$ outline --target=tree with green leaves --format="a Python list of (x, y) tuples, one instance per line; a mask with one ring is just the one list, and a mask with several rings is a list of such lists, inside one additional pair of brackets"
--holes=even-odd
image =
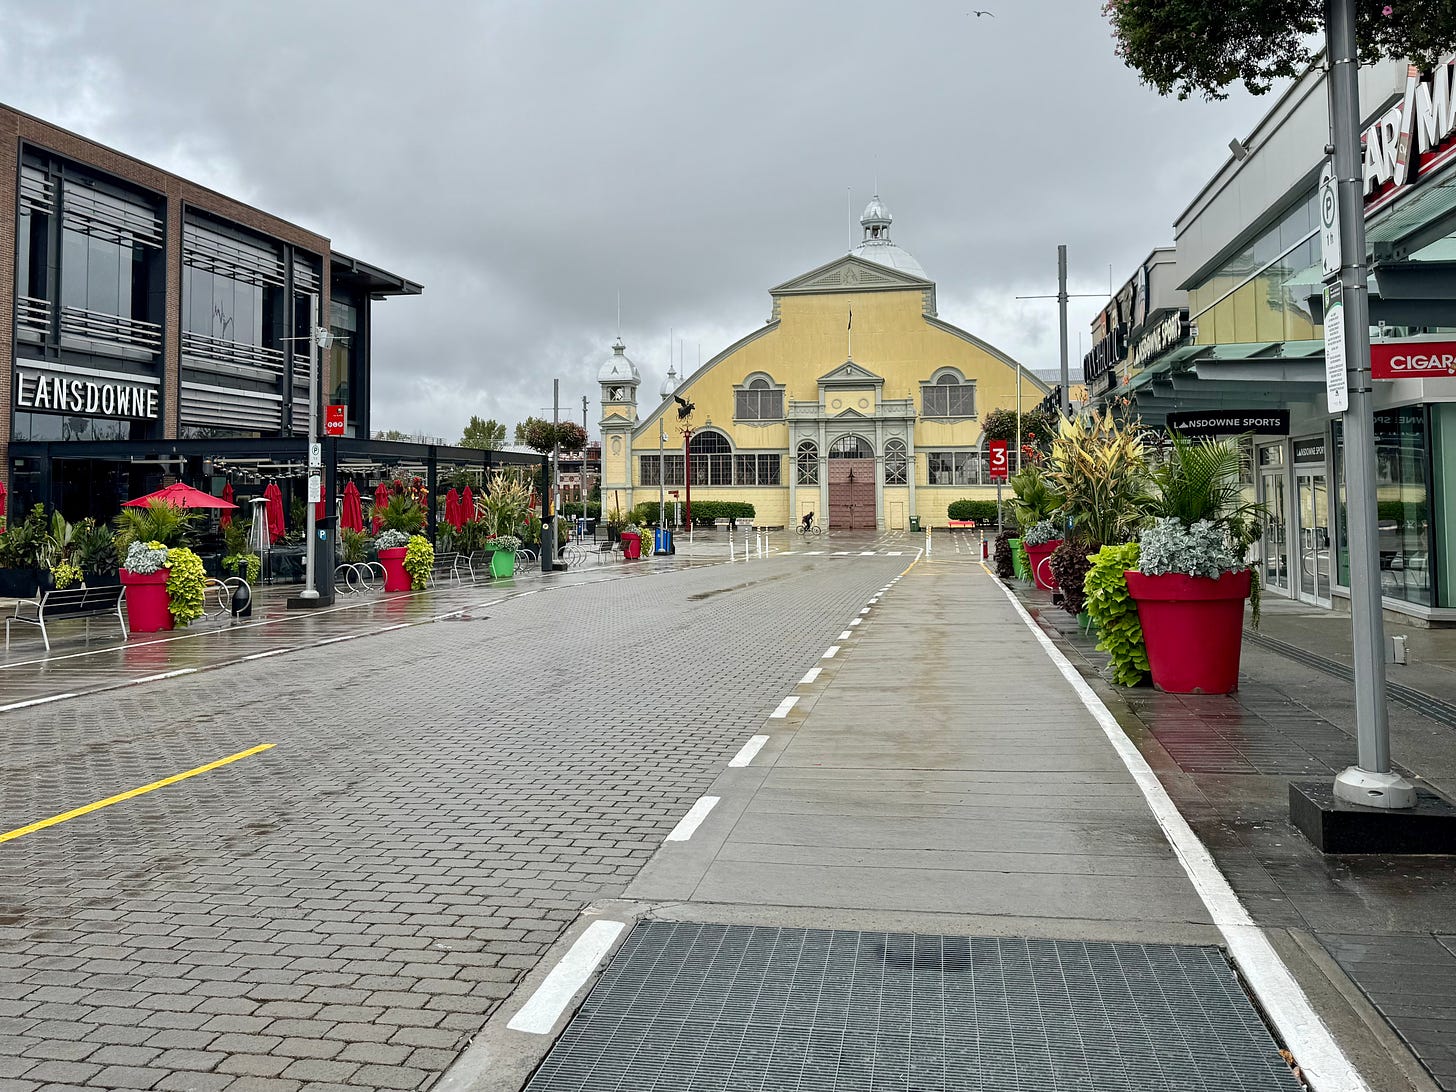
[[(1107, 0), (1103, 9), (1112, 26), (1118, 56), (1161, 94), (1175, 93), (1182, 100), (1197, 94), (1209, 99), (1225, 98), (1229, 85), (1240, 82), (1254, 95), (1266, 93), (1275, 81), (1296, 76), (1313, 61), (1324, 30), (1327, 0)], [(1356, 36), (1362, 62), (1382, 57), (1408, 59), (1427, 70), (1456, 47), (1456, 4), (1449, 2), (1413, 3), (1409, 0), (1356, 0)]]
[(514, 444), (527, 447), (527, 434), (534, 424), (539, 423), (550, 425), (550, 423), (534, 416), (528, 416), (525, 420), (515, 425), (514, 430)]
[(570, 421), (554, 423), (528, 417), (528, 425), (523, 434), (524, 444), (541, 453), (549, 453), (558, 446), (562, 452), (579, 452), (587, 445), (587, 433), (582, 426)]
[(483, 419), (473, 415), (465, 428), (460, 445), (461, 447), (494, 450), (498, 449), (505, 443), (506, 427), (494, 419)]

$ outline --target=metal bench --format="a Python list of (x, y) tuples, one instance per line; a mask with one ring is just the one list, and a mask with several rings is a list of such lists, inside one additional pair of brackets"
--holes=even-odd
[[(13, 615), (5, 619), (6, 627), (5, 648), (9, 650), (11, 625), (16, 622), (39, 626), (47, 652), (50, 648), (47, 625), (59, 619), (72, 618), (86, 618), (89, 636), (89, 618), (114, 614), (121, 628), (123, 639), (128, 637), (123, 607), (125, 588), (119, 585), (106, 585), (92, 588), (85, 587), (61, 589), (46, 591), (35, 600), (17, 600)], [(27, 608), (34, 609), (34, 617), (28, 617), (23, 612)]]
[(449, 553), (436, 553), (430, 577), (437, 582), (447, 577), (459, 582), (463, 570), (467, 573), (471, 572), (469, 556), (454, 552)]

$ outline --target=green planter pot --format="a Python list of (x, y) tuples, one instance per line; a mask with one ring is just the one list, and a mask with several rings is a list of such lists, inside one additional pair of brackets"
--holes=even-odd
[(1012, 552), (1014, 576), (1018, 579), (1028, 581), (1032, 579), (1029, 559), (1021, 538), (1014, 538), (1009, 541)]
[(513, 551), (496, 550), (491, 552), (490, 569), (493, 578), (509, 578), (514, 576), (516, 556)]

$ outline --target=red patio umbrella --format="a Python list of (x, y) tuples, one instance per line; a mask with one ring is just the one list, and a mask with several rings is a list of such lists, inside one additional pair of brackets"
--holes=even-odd
[(459, 502), (459, 496), (453, 485), (448, 491), (446, 498), (445, 511), (445, 521), (458, 532), (462, 523)]
[(462, 518), (464, 522), (471, 522), (475, 521), (477, 517), (474, 497), (470, 486), (467, 484), (462, 497), (461, 504)]
[(276, 483), (270, 482), (264, 491), (264, 496), (268, 501), (267, 511), (270, 541), (275, 542), (284, 534), (286, 529), (281, 491)]
[(357, 532), (363, 532), (363, 521), (361, 500), (358, 489), (352, 480), (346, 484), (343, 494), (343, 501), (340, 524), (343, 529), (347, 529)]
[(176, 482), (150, 494), (124, 502), (123, 506), (145, 507), (155, 501), (163, 501), (177, 508), (188, 509), (233, 509), (237, 507), (231, 501), (214, 496), (180, 482)]
[(389, 491), (387, 484), (382, 481), (377, 486), (374, 497), (374, 506), (372, 520), (372, 533), (376, 535), (380, 532), (382, 523), (382, 511), (388, 505)]
[[(232, 486), (230, 482), (226, 483), (223, 491), (222, 498), (227, 503), (232, 504), (234, 499), (234, 494)], [(231, 512), (224, 512), (220, 519), (220, 526), (227, 527), (231, 524), (233, 517)]]

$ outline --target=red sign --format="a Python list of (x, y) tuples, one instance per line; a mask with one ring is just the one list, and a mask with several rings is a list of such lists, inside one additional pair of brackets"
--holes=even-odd
[(1007, 480), (1008, 474), (1008, 441), (992, 439), (988, 441), (989, 467), (989, 476), (992, 482), (999, 482)]
[(1394, 341), (1390, 342), (1371, 342), (1371, 372), (1374, 379), (1388, 379), (1456, 376), (1456, 341)]
[(341, 437), (345, 435), (346, 419), (346, 405), (325, 405), (324, 430), (326, 436)]

